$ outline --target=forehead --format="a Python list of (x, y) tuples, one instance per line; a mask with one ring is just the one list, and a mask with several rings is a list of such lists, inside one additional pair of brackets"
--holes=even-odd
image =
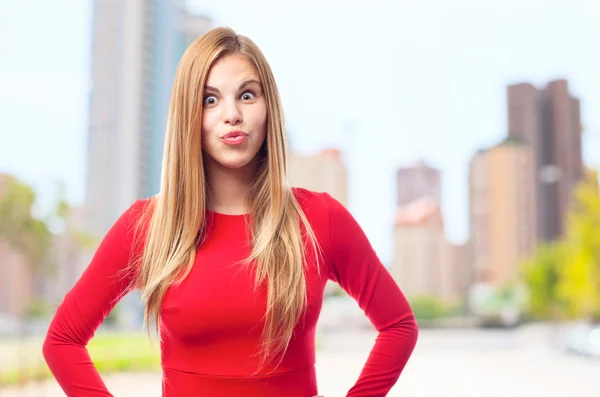
[(230, 85), (235, 85), (248, 79), (252, 79), (260, 81), (258, 72), (252, 63), (244, 56), (240, 54), (231, 54), (219, 59), (212, 65), (209, 71), (206, 84), (216, 88), (229, 86)]

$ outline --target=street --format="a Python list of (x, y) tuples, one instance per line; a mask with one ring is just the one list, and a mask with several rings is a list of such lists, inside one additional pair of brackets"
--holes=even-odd
[[(528, 326), (515, 330), (480, 330), (476, 329), (456, 330), (421, 330), (419, 341), (414, 353), (399, 381), (388, 395), (392, 397), (408, 396), (413, 397), (536, 397), (597, 397), (600, 393), (600, 361), (565, 355), (549, 347), (547, 342), (552, 330), (546, 326)], [(322, 334), (322, 346), (318, 353), (317, 370), (320, 388), (319, 392), (326, 397), (344, 396), (358, 376), (374, 340), (375, 333), (366, 331), (347, 331)], [(104, 377), (109, 389), (116, 397), (135, 396), (160, 397), (160, 374), (130, 374), (126, 373)], [(0, 397), (54, 397), (65, 396), (54, 382), (47, 382), (42, 385), (30, 386), (26, 389), (0, 392)]]

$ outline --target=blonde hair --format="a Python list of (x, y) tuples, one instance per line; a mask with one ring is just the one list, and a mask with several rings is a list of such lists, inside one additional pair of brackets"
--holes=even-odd
[(140, 223), (147, 221), (147, 230), (135, 283), (146, 303), (144, 319), (148, 326), (153, 320), (158, 331), (162, 300), (169, 286), (180, 281), (188, 275), (194, 263), (197, 249), (205, 236), (208, 187), (204, 168), (200, 134), (203, 105), (203, 91), (210, 68), (219, 59), (230, 54), (242, 54), (253, 64), (259, 75), (264, 92), (268, 116), (266, 142), (257, 155), (263, 157), (246, 201), (252, 221), (251, 229), (252, 251), (244, 263), (256, 267), (255, 289), (267, 280), (268, 296), (260, 355), (259, 370), (274, 356), (280, 355), (280, 364), (296, 326), (307, 304), (307, 294), (304, 268), (306, 255), (301, 223), (308, 239), (308, 247), (312, 248), (318, 269), (319, 247), (315, 234), (287, 182), (285, 128), (281, 103), (273, 74), (263, 54), (252, 41), (228, 28), (216, 28), (195, 40), (184, 53), (176, 72), (168, 114), (160, 192), (154, 197)]

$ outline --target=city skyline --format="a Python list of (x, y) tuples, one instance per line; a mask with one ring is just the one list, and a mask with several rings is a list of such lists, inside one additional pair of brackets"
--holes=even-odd
[[(593, 110), (600, 107), (600, 78), (595, 72), (600, 60), (590, 41), (600, 35), (598, 5), (591, 1), (563, 2), (550, 6), (538, 0), (524, 9), (515, 0), (484, 7), (475, 2), (462, 1), (451, 6), (441, 3), (433, 9), (424, 5), (393, 5), (382, 1), (367, 6), (351, 3), (343, 19), (336, 18), (337, 7), (317, 8), (313, 3), (285, 6), (263, 1), (250, 6), (231, 0), (205, 6), (194, 0), (190, 9), (208, 13), (217, 25), (228, 25), (256, 41), (272, 64), (279, 84), (295, 149), (299, 152), (314, 152), (324, 147), (338, 147), (347, 153), (350, 176), (350, 207), (385, 262), (390, 262), (393, 243), (390, 231), (396, 206), (394, 175), (396, 167), (422, 158), (442, 172), (442, 207), (450, 241), (463, 241), (468, 237), (467, 184), (468, 160), (476, 149), (498, 141), (507, 134), (505, 86), (521, 81), (538, 85), (557, 78), (568, 78), (573, 94), (582, 100), (582, 122), (587, 132), (583, 138), (584, 159), (593, 166), (600, 166), (600, 116)], [(84, 141), (87, 122), (87, 91), (89, 87), (90, 3), (63, 0), (48, 4), (40, 2), (33, 15), (25, 5), (10, 4), (1, 18), (2, 34), (13, 39), (0, 43), (0, 50), (8, 56), (0, 63), (0, 80), (6, 89), (0, 96), (0, 105), (7, 112), (0, 125), (5, 132), (0, 143), (0, 171), (13, 173), (36, 186), (46, 201), (52, 198), (52, 179), (59, 177), (67, 182), (69, 199), (77, 206), (83, 198)], [(272, 20), (260, 19), (266, 6), (279, 16)], [(40, 51), (25, 51), (27, 47), (43, 45)], [(43, 39), (36, 34), (40, 28), (47, 33)], [(302, 28), (309, 19), (311, 30)], [(306, 55), (290, 56), (292, 50)], [(37, 117), (28, 117), (33, 107)], [(345, 134), (351, 125), (354, 134)], [(369, 207), (376, 200), (378, 209)], [(377, 73), (368, 73), (375, 65)], [(362, 54), (357, 60), (356, 47)]]

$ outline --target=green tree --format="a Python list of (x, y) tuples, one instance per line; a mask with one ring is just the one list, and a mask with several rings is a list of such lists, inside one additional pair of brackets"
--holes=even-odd
[[(31, 213), (36, 200), (35, 192), (30, 186), (10, 176), (0, 175), (0, 238), (13, 250), (23, 256), (30, 271), (31, 282), (35, 282), (38, 275), (46, 270), (47, 259), (52, 245), (52, 235), (44, 221), (37, 218)], [(34, 295), (30, 301), (21, 303), (18, 314), (19, 324), (19, 336), (24, 338), (26, 332), (25, 321), (30, 312), (30, 307), (40, 300)], [(19, 343), (19, 349), (24, 349), (18, 354), (19, 360), (17, 366), (20, 378), (25, 379), (26, 356), (24, 343)], [(11, 263), (5, 263), (6, 267), (11, 268)], [(6, 256), (4, 260), (10, 260), (10, 256)]]
[(554, 319), (576, 318), (600, 321), (600, 194), (596, 172), (588, 170), (575, 191), (572, 204), (568, 215), (565, 235), (561, 240), (540, 245), (534, 257), (524, 263), (524, 273), (529, 292), (530, 314), (538, 317)]
[(557, 242), (550, 244), (542, 244), (537, 250), (534, 256), (525, 262), (523, 272), (524, 276), (529, 292), (529, 314), (535, 317), (542, 318), (559, 319), (562, 315), (563, 309), (557, 289), (560, 281), (561, 270), (566, 258), (566, 245), (562, 242)]
[(5, 185), (0, 198), (0, 238), (5, 241), (11, 248), (25, 257), (33, 272), (43, 271), (52, 242), (52, 235), (44, 221), (33, 216), (32, 211), (36, 198), (34, 190), (28, 185), (12, 177), (6, 177)]
[(567, 259), (564, 266), (560, 268), (560, 279), (556, 292), (565, 304), (565, 314), (571, 318), (582, 318), (600, 320), (600, 196), (596, 173), (589, 171), (578, 186), (574, 195), (574, 202), (568, 218), (567, 231), (565, 238), (567, 249)]

